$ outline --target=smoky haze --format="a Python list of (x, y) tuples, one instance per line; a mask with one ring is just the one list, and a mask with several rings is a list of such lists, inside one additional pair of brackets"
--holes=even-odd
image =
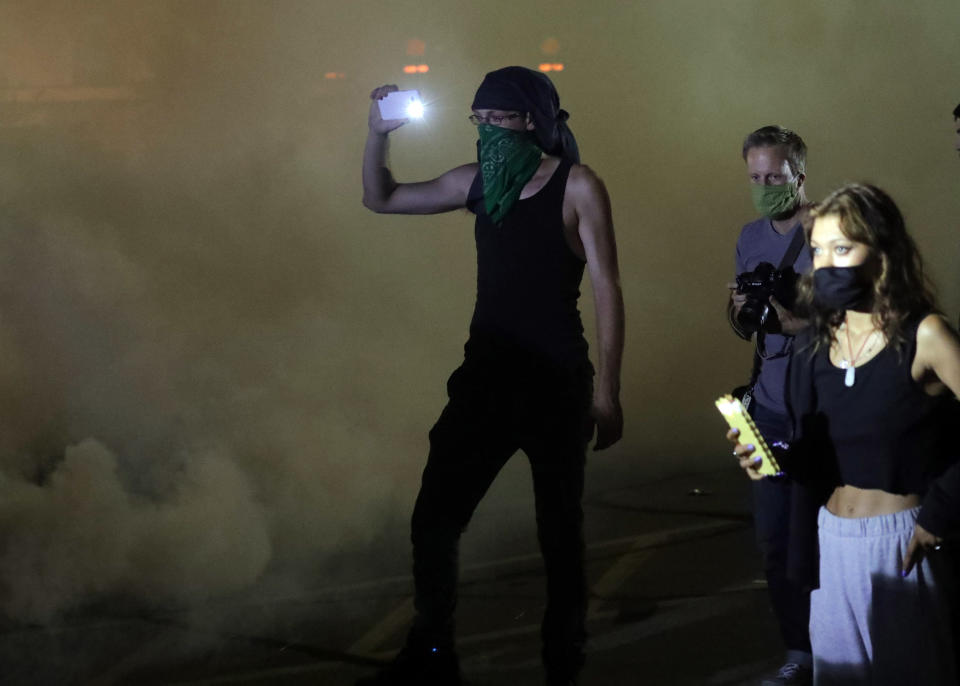
[[(739, 227), (753, 217), (739, 146), (746, 132), (776, 122), (799, 131), (809, 145), (808, 192), (814, 200), (843, 181), (871, 180), (899, 201), (940, 288), (941, 303), (953, 321), (960, 306), (956, 275), (960, 164), (952, 147), (951, 111), (958, 101), (960, 6), (953, 0), (922, 3), (813, 1), (802, 5), (676, 0), (643, 3), (515, 2), (52, 2), (0, 1), (0, 536), (0, 611), (24, 621), (46, 621), (104, 594), (188, 604), (247, 588), (274, 571), (292, 584), (314, 585), (336, 577), (334, 560), (392, 541), (408, 516), (426, 453), (426, 433), (444, 401), (444, 381), (461, 357), (476, 285), (471, 218), (463, 211), (435, 217), (377, 216), (361, 207), (360, 166), (370, 88), (385, 82), (422, 90), (428, 117), (393, 134), (392, 164), (398, 180), (426, 179), (473, 158), (475, 134), (466, 120), (473, 91), (486, 71), (510, 64), (562, 63), (553, 75), (585, 161), (604, 178), (613, 200), (629, 336), (623, 368), (624, 440), (608, 452), (590, 456), (589, 480), (613, 473), (633, 478), (713, 467), (727, 454), (712, 399), (745, 379), (752, 351), (729, 334), (722, 311)], [(522, 492), (527, 476), (511, 464), (498, 488)], [(593, 315), (587, 283), (582, 308), (591, 342)], [(406, 64), (427, 64), (429, 73), (404, 74)], [(492, 532), (498, 512), (486, 510)]]

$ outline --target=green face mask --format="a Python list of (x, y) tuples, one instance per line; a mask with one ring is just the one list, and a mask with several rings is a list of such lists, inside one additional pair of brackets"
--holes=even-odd
[(535, 173), (540, 164), (542, 152), (531, 132), (514, 130), (487, 124), (478, 125), (479, 141), (479, 162), (483, 182), (485, 210), (494, 223), (499, 224), (518, 199), (523, 188)]
[(780, 185), (771, 185), (751, 184), (751, 192), (753, 203), (757, 211), (762, 215), (769, 218), (774, 218), (791, 213), (796, 208), (799, 193), (799, 189), (795, 183), (790, 182)]

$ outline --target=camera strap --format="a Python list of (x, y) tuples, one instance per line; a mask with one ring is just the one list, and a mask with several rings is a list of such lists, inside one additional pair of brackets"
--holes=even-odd
[(794, 229), (794, 234), (790, 244), (783, 256), (778, 267), (778, 271), (782, 271), (793, 265), (796, 261), (804, 244), (804, 232), (802, 227)]
[[(781, 272), (790, 267), (795, 263), (805, 243), (804, 231), (801, 225), (793, 229), (793, 237), (776, 270)], [(754, 362), (749, 386), (752, 388), (756, 382), (759, 375), (763, 360), (766, 356), (765, 345), (765, 333), (762, 328), (757, 331)], [(784, 354), (790, 349), (786, 347)]]

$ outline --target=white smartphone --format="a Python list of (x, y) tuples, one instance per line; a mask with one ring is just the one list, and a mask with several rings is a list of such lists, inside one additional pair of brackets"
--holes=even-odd
[(385, 120), (395, 119), (418, 118), (423, 117), (423, 105), (418, 90), (407, 90), (391, 92), (378, 102), (381, 118)]
[(752, 456), (761, 458), (761, 462), (758, 472), (765, 476), (772, 476), (781, 473), (780, 467), (763, 437), (757, 429), (751, 417), (745, 410), (740, 400), (729, 395), (725, 395), (716, 400), (715, 404), (723, 415), (730, 427), (738, 429), (740, 433), (738, 440), (742, 444), (754, 444), (755, 450)]

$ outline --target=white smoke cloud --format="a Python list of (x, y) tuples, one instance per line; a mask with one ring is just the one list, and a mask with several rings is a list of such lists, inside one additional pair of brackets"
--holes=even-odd
[(167, 496), (160, 501), (132, 493), (120, 477), (117, 458), (102, 444), (92, 438), (67, 448), (63, 458), (42, 487), (8, 474), (0, 474), (0, 609), (8, 617), (31, 622), (46, 622), (77, 604), (110, 593), (135, 593), (159, 605), (198, 602), (214, 595), (246, 587), (261, 575), (271, 556), (271, 543), (264, 513), (246, 479), (231, 460), (215, 452), (186, 456)]

